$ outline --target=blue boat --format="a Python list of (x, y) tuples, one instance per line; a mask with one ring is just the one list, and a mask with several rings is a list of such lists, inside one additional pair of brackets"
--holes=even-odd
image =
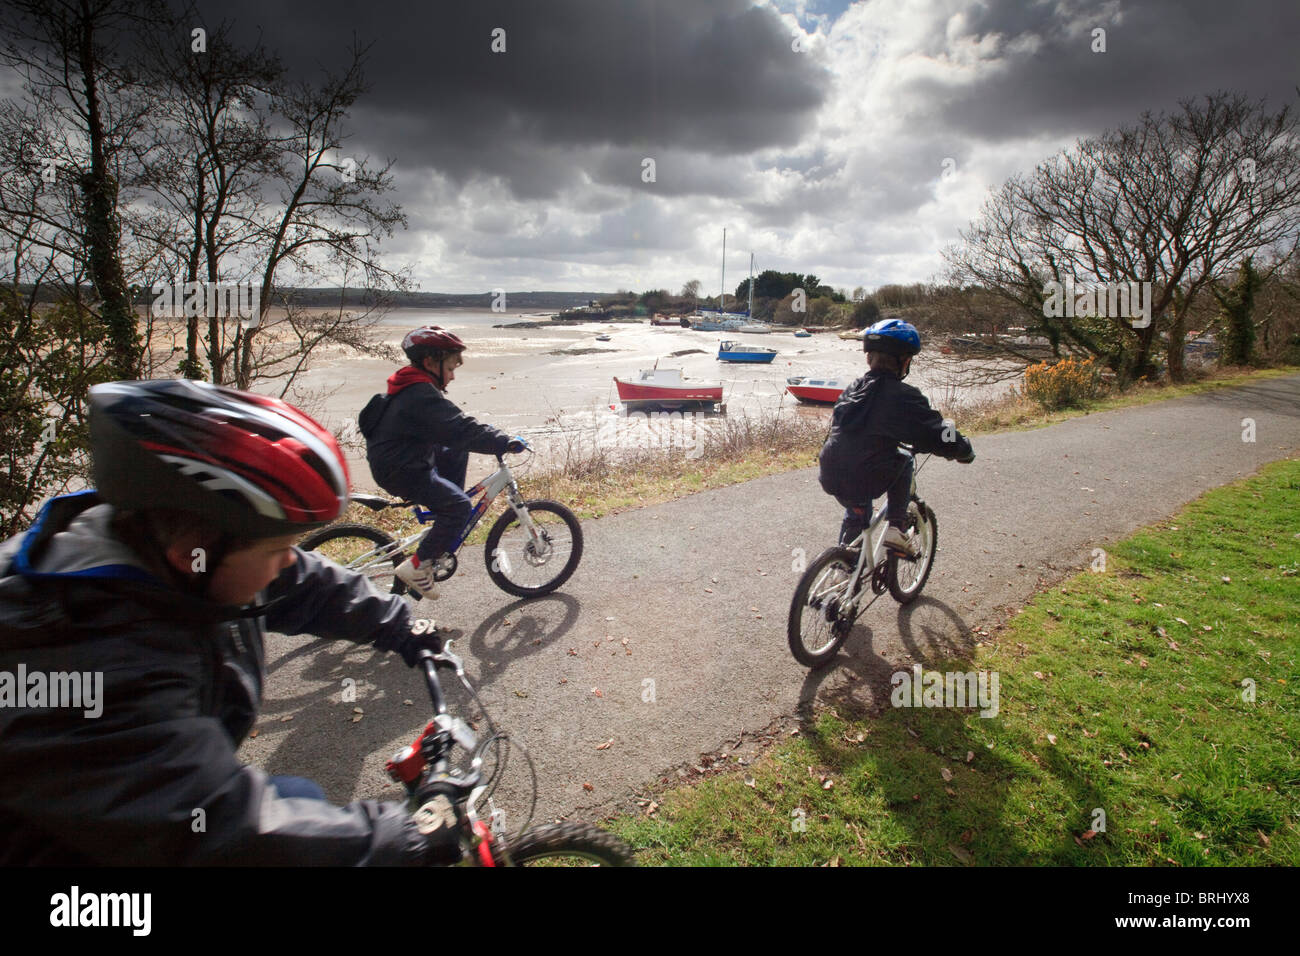
[(719, 350), (717, 357), (718, 361), (749, 363), (769, 363), (773, 361), (778, 352), (773, 349), (747, 346), (735, 341), (728, 340), (720, 343)]

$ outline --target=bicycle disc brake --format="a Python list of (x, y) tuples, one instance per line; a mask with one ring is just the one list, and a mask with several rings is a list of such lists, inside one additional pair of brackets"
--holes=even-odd
[(529, 540), (524, 549), (525, 560), (533, 566), (540, 566), (546, 563), (551, 556), (552, 548), (549, 536), (544, 532), (539, 532), (541, 539), (540, 547), (536, 540)]

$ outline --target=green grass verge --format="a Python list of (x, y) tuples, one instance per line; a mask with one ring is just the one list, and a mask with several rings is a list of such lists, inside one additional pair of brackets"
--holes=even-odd
[(842, 864), (1295, 865), (1300, 863), (1300, 773), (1296, 620), (1300, 578), (1300, 460), (1274, 463), (1250, 479), (1208, 493), (1169, 521), (1139, 532), (1110, 550), (1104, 571), (1081, 573), (1038, 597), (975, 648), (975, 661), (930, 662), (926, 669), (998, 672), (1000, 712), (989, 720), (972, 710), (888, 707), (876, 715), (853, 714), (832, 705), (806, 722), (801, 734), (770, 746), (753, 764), (655, 795), (654, 814), (620, 817), (607, 825), (637, 848), (640, 864), (838, 865)]

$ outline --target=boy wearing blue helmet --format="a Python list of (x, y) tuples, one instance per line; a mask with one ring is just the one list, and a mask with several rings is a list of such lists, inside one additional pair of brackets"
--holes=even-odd
[(964, 463), (973, 462), (975, 457), (970, 441), (948, 425), (917, 388), (902, 383), (922, 345), (918, 331), (909, 323), (893, 318), (879, 321), (864, 332), (863, 343), (870, 371), (844, 390), (833, 411), (831, 430), (820, 454), (820, 482), (824, 490), (846, 508), (839, 541), (849, 543), (864, 529), (870, 516), (872, 500), (887, 493), (887, 526), (882, 543), (888, 548), (910, 559), (918, 554), (905, 529), (914, 459), (898, 450), (899, 443), (908, 443), (918, 453), (931, 453)]

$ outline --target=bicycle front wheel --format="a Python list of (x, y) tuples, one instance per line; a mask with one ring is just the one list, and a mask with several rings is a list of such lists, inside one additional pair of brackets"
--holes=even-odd
[(583, 548), (582, 530), (577, 518), (567, 507), (554, 501), (534, 500), (521, 503), (538, 533), (536, 537), (522, 523), (512, 507), (498, 518), (487, 538), (484, 555), (489, 577), (501, 590), (518, 597), (535, 597), (551, 593), (569, 579), (581, 559)]
[(306, 536), (298, 545), (305, 551), (314, 551), (344, 567), (362, 574), (369, 578), (380, 592), (401, 595), (407, 591), (407, 584), (394, 575), (394, 568), (405, 559), (394, 537), (376, 528), (358, 524), (341, 524), (323, 528)]
[(846, 548), (834, 547), (823, 552), (808, 566), (797, 586), (790, 607), (787, 630), (790, 650), (798, 661), (808, 667), (818, 667), (831, 662), (851, 630), (853, 619), (842, 613), (841, 607), (850, 595), (850, 585), (856, 572), (858, 553)]
[(913, 498), (909, 504), (908, 513), (908, 527), (914, 531), (914, 538), (921, 552), (916, 559), (901, 558), (893, 554), (888, 557), (887, 580), (890, 592), (897, 602), (903, 605), (909, 604), (919, 597), (932, 568), (937, 548), (937, 520), (933, 511)]
[(597, 866), (628, 867), (635, 866), (631, 849), (616, 836), (591, 825), (575, 823), (545, 825), (528, 829), (506, 847), (502, 857), (511, 866)]

